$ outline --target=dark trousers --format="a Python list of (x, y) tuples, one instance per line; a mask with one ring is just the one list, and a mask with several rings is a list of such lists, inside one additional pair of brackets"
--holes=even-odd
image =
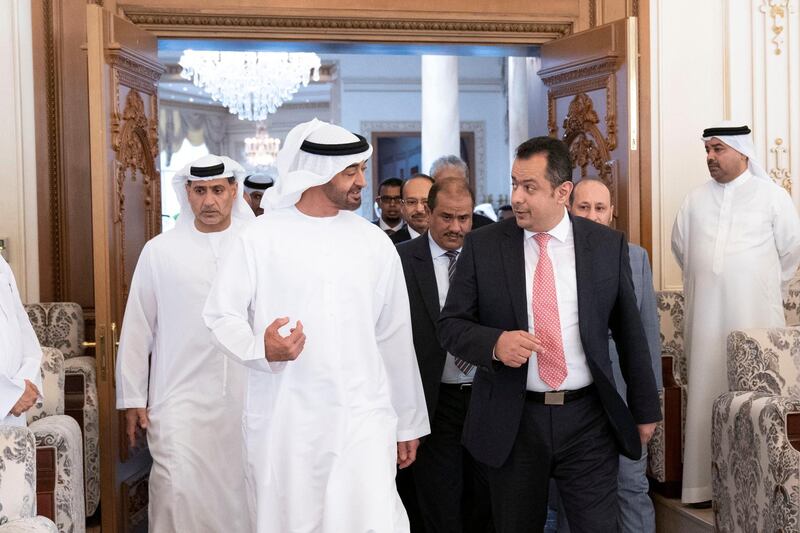
[(486, 467), (474, 460), (461, 443), (462, 432), (471, 394), (471, 387), (441, 384), (437, 406), (431, 425), (431, 434), (424, 439), (419, 449), (414, 469), (414, 474), (419, 505), (427, 533), (486, 533), (491, 531), (491, 510)]
[(415, 464), (403, 469), (398, 471), (396, 477), (396, 484), (399, 495), (402, 501), (409, 519), (410, 525), (410, 533), (425, 533), (422, 518), (418, 504), (413, 472)]
[(541, 533), (546, 522), (549, 482), (551, 477), (555, 480), (573, 533), (616, 533), (618, 516), (617, 488), (618, 450), (606, 415), (596, 394), (592, 393), (558, 407), (526, 400), (519, 431), (510, 455), (505, 464), (499, 468), (489, 468), (488, 476), (491, 489), (494, 521), (497, 533)]

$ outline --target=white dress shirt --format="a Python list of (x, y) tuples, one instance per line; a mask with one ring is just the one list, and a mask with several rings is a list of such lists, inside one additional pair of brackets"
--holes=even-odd
[(416, 231), (409, 225), (407, 225), (408, 231), (410, 235), (410, 238), (413, 239), (419, 236), (421, 234), (420, 233)]
[[(438, 245), (428, 232), (428, 239), (436, 278), (440, 310), (444, 306), (449, 288), (449, 275), (448, 271), (449, 263), (449, 258), (445, 255), (447, 251)], [(454, 356), (447, 352), (441, 383), (452, 384), (472, 383), (475, 371), (474, 366), (467, 375), (465, 374), (456, 366)], [(460, 254), (461, 248), (455, 250)]]
[(401, 220), (399, 224), (395, 226), (390, 226), (381, 218), (379, 218), (379, 225), (380, 229), (384, 231), (391, 230), (396, 233), (398, 231), (402, 229), (405, 223)]
[[(563, 346), (567, 370), (567, 375), (559, 390), (575, 390), (587, 386), (593, 382), (580, 337), (574, 239), (572, 223), (565, 209), (563, 217), (559, 223), (547, 233), (552, 237), (548, 244), (548, 254), (553, 265)], [(535, 334), (532, 300), (533, 279), (539, 256), (539, 247), (533, 237), (535, 233), (524, 230), (524, 248), (526, 279), (526, 295), (529, 332)], [(541, 392), (554, 390), (543, 382), (539, 376), (537, 354), (534, 352), (529, 361), (527, 380), (527, 390)]]

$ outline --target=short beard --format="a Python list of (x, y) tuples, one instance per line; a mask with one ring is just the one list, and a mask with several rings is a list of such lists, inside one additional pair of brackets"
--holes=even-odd
[(321, 187), (326, 197), (340, 210), (352, 211), (358, 209), (361, 205), (361, 201), (356, 202), (348, 200), (348, 195), (350, 190), (343, 192), (336, 189), (332, 182), (328, 182)]

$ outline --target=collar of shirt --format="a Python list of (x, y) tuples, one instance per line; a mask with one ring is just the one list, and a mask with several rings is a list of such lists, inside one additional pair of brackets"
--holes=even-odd
[(550, 230), (545, 232), (532, 232), (528, 230), (524, 230), (524, 236), (526, 241), (538, 233), (546, 233), (550, 235), (554, 238), (563, 243), (568, 240), (572, 225), (572, 223), (565, 208), (562, 218), (558, 224)]
[[(442, 247), (437, 244), (429, 232), (428, 237), (431, 254), (432, 258), (435, 259), (445, 255), (448, 250), (443, 249)], [(462, 249), (460, 246), (456, 251), (460, 253)]]
[(724, 189), (733, 190), (743, 185), (749, 181), (753, 176), (747, 169), (742, 173), (731, 181), (727, 183), (722, 184), (715, 181), (714, 182), (716, 185)]
[(385, 230), (383, 231), (390, 230), (396, 232), (403, 228), (404, 224), (404, 223), (401, 219), (401, 222), (396, 226), (392, 227), (385, 223), (385, 221), (381, 218), (379, 218), (379, 225), (380, 229)]
[(416, 231), (409, 225), (407, 225), (407, 229), (412, 240), (413, 239), (421, 235), (420, 233)]

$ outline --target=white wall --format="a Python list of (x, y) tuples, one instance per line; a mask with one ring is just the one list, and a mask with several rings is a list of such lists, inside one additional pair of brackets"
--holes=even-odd
[(1, 239), (8, 239), (9, 261), (16, 278), (23, 301), (37, 301), (39, 296), (38, 271), (38, 244), (36, 202), (36, 189), (32, 49), (30, 0), (3, 0), (0, 4), (0, 72), (4, 73), (4, 81), (0, 85), (0, 140), (0, 233)]
[(657, 289), (679, 288), (681, 284), (681, 272), (671, 254), (670, 237), (673, 220), (686, 194), (692, 189), (709, 179), (703, 145), (700, 138), (703, 129), (709, 127), (724, 118), (724, 73), (723, 62), (724, 31), (723, 0), (651, 0), (651, 56), (652, 80), (651, 90), (653, 209), (653, 258), (654, 280)]
[(688, 191), (709, 179), (700, 138), (703, 129), (723, 119), (738, 120), (751, 126), (759, 160), (776, 181), (785, 185), (789, 176), (794, 179), (793, 197), (800, 206), (800, 184), (797, 179), (800, 168), (800, 13), (796, 2), (760, 0), (651, 0), (652, 84), (651, 110), (653, 129), (653, 173), (654, 275), (657, 288), (676, 288), (681, 286), (681, 273), (670, 252), (670, 232), (676, 212)]

